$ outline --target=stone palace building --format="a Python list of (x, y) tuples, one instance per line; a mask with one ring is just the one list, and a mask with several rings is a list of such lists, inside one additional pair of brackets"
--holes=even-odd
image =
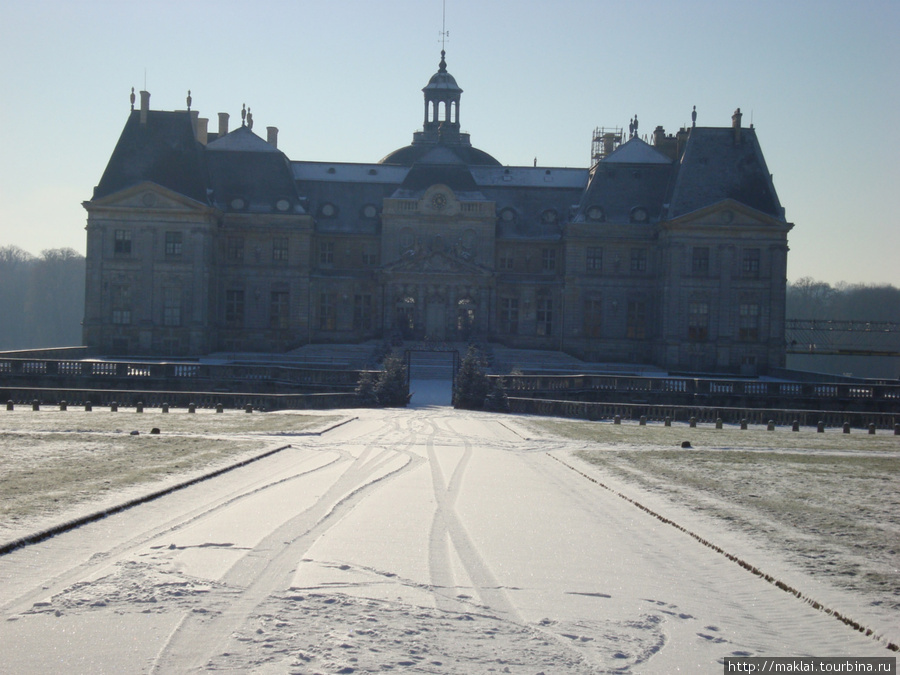
[(409, 144), (372, 163), (337, 163), (290, 160), (277, 147), (277, 128), (268, 127), (265, 140), (253, 130), (252, 114), (244, 110), (240, 126), (229, 131), (229, 115), (220, 112), (217, 132), (194, 110), (174, 111), (150, 110), (149, 93), (141, 91), (92, 198), (83, 204), (88, 213), (84, 344), (110, 355), (200, 355), (220, 350), (282, 352), (309, 343), (347, 343), (376, 339), (454, 341), (476, 339), (522, 348), (559, 350), (593, 361), (652, 363), (667, 369), (755, 374), (784, 364), (784, 310), (788, 224), (752, 126), (743, 128), (739, 109), (728, 126), (683, 128), (673, 135), (658, 126), (646, 141), (638, 135), (636, 117), (628, 129), (596, 129), (590, 168), (510, 167), (474, 146), (460, 127), (461, 89), (448, 71), (443, 51), (439, 68), (424, 88), (424, 125)]

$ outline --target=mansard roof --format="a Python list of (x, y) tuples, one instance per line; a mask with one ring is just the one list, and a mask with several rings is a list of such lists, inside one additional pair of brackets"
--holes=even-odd
[[(783, 212), (759, 145), (755, 130), (751, 127), (737, 130), (731, 127), (718, 128), (696, 127), (691, 129), (674, 183), (670, 199), (669, 217), (674, 218), (726, 199), (732, 199), (771, 216), (783, 218)], [(736, 140), (738, 131), (740, 141)]]
[(189, 112), (145, 111), (146, 121), (141, 123), (141, 111), (133, 110), (130, 115), (98, 185), (94, 188), (93, 199), (99, 199), (145, 181), (152, 182), (203, 203), (208, 203), (206, 192), (206, 173), (203, 146), (196, 140)]
[(303, 209), (299, 205), (299, 197), (290, 164), (284, 154), (252, 132), (249, 127), (243, 126), (206, 146), (210, 196), (216, 206), (226, 211), (302, 213)]
[(634, 137), (618, 147), (618, 148), (600, 162), (606, 164), (663, 164), (667, 165), (672, 163), (672, 159), (657, 150), (639, 138)]

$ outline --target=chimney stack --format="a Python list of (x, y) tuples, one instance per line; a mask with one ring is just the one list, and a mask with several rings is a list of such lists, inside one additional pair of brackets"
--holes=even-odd
[(732, 127), (734, 131), (734, 141), (735, 145), (741, 144), (741, 124), (742, 114), (739, 107), (737, 108), (734, 113), (732, 117)]
[(203, 146), (207, 145), (208, 141), (208, 128), (209, 118), (199, 118), (197, 121), (197, 139)]
[(140, 111), (140, 122), (142, 125), (146, 125), (149, 108), (150, 93), (142, 90), (140, 93), (141, 98)]
[(273, 126), (267, 126), (267, 142), (274, 147), (277, 148), (278, 128)]
[(229, 118), (229, 113), (220, 112), (218, 115), (219, 124), (218, 131), (218, 138), (222, 138), (228, 134)]

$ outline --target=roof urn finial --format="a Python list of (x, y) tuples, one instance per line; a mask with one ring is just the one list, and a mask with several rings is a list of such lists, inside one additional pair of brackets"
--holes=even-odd
[(439, 65), (439, 72), (443, 73), (447, 72), (446, 67), (445, 52), (442, 48), (441, 53), (441, 59)]
[(186, 101), (187, 106), (187, 110), (190, 111), (192, 103), (191, 90), (188, 90)]
[(134, 111), (135, 102), (136, 100), (135, 89), (136, 88), (132, 87), (130, 97), (131, 111)]
[(253, 119), (251, 110), (248, 106), (247, 111), (247, 125), (248, 129), (252, 130), (253, 126)]
[(246, 126), (246, 122), (247, 110), (245, 102), (242, 106), (241, 116), (242, 120), (242, 126)]
[(696, 109), (696, 105), (694, 105), (693, 108), (691, 115), (692, 123), (692, 127), (696, 126), (697, 113)]

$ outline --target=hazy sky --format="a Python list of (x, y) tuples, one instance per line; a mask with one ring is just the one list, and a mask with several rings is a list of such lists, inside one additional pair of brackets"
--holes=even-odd
[[(796, 225), (789, 238), (788, 279), (810, 276), (831, 282), (900, 284), (900, 218), (895, 202), (900, 192), (900, 7), (898, 0), (614, 1), (592, 0), (447, 0), (447, 67), (464, 90), (459, 118), (474, 144), (508, 165), (589, 166), (591, 133), (596, 126), (623, 126), (637, 113), (642, 136), (660, 124), (670, 133), (689, 123), (692, 106), (697, 106), (699, 126), (730, 126), (733, 109), (741, 107), (745, 125), (754, 124), (787, 217)], [(244, 102), (251, 107), (259, 136), (270, 125), (280, 128), (279, 146), (291, 159), (374, 162), (409, 142), (423, 120), (422, 88), (436, 70), (440, 56), (441, 0), (257, 0), (253, 1), (3, 0), (0, 4), (0, 246), (15, 245), (35, 254), (46, 248), (71, 247), (84, 253), (86, 213), (80, 203), (90, 198), (127, 118), (131, 87), (151, 91), (151, 109), (183, 109), (188, 88), (195, 108), (216, 128), (216, 112), (230, 112), (233, 129)]]

